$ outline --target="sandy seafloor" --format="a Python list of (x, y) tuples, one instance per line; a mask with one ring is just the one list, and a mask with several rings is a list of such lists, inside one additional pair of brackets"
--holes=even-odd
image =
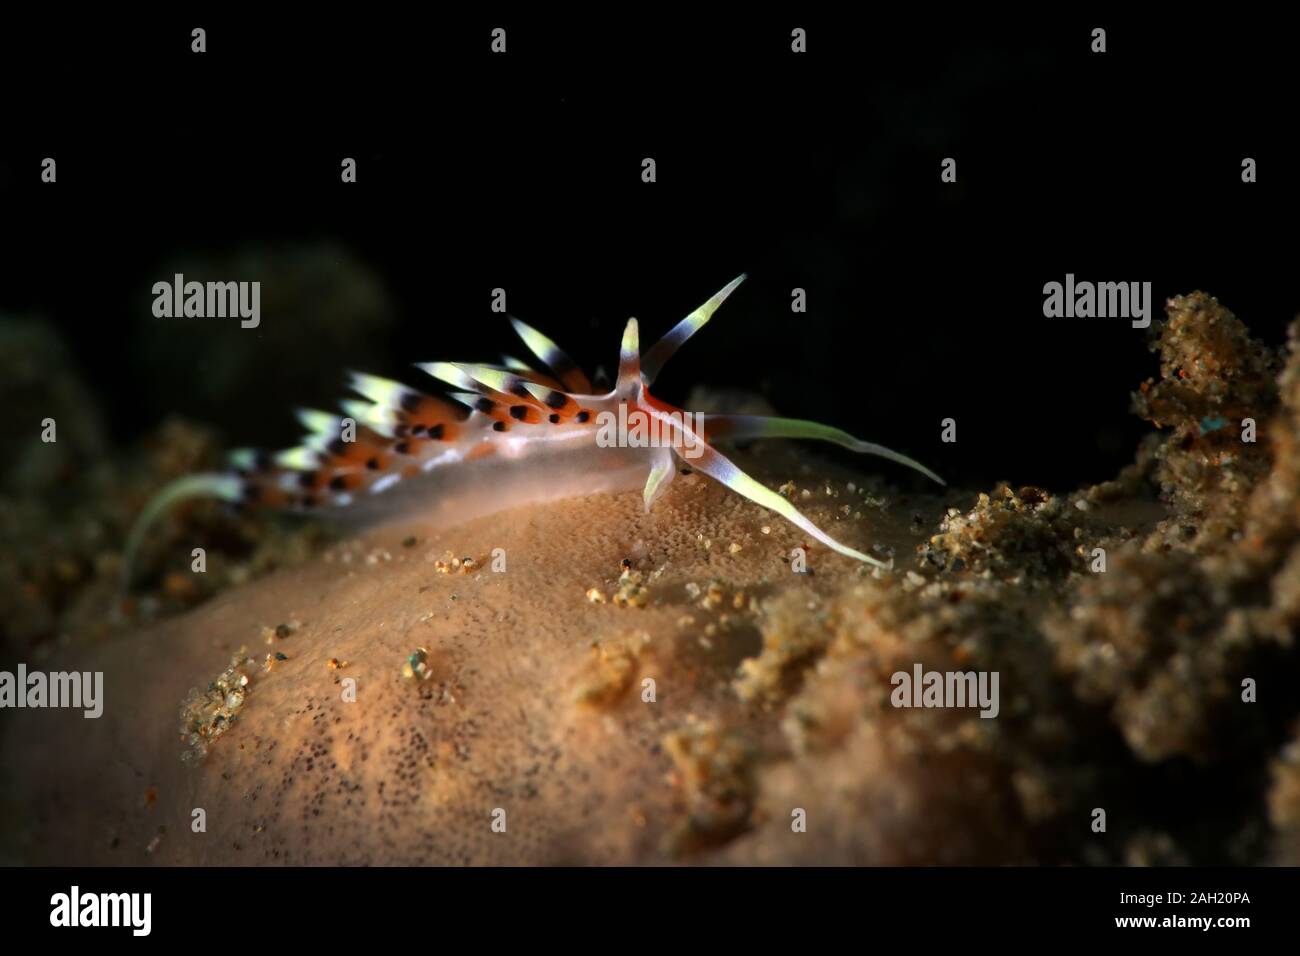
[[(894, 556), (895, 570), (880, 574), (818, 546), (808, 548), (811, 575), (791, 572), (790, 550), (806, 543), (797, 529), (700, 475), (681, 475), (648, 516), (636, 492), (513, 509), (446, 528), (411, 519), (353, 536), (198, 506), (172, 516), (149, 545), (144, 589), (123, 606), (113, 596), (123, 533), (134, 513), (164, 480), (215, 461), (216, 443), (202, 427), (172, 421), (121, 463), (84, 471), (76, 508), (50, 506), (38, 479), (6, 492), (0, 599), (6, 665), (104, 671), (107, 708), (99, 721), (66, 711), (14, 711), (3, 716), (1, 859), (36, 864), (583, 864), (587, 863), (1092, 864), (1300, 862), (1300, 755), (1295, 634), (1300, 615), (1300, 356), (1254, 340), (1240, 321), (1201, 293), (1174, 300), (1156, 332), (1161, 372), (1134, 387), (1134, 409), (1152, 428), (1133, 465), (1105, 484), (1069, 489), (999, 486), (901, 491), (872, 459), (849, 471), (802, 445), (769, 442), (737, 453), (737, 461), (843, 542)], [(1000, 712), (892, 707), (890, 676), (919, 662), (927, 669), (999, 672)], [(188, 546), (208, 548), (208, 574), (188, 573)], [(1257, 421), (1257, 441), (1242, 442), (1244, 418)], [(70, 404), (78, 401), (76, 381), (60, 381)], [(491, 568), (496, 548), (507, 556), (504, 574)]]

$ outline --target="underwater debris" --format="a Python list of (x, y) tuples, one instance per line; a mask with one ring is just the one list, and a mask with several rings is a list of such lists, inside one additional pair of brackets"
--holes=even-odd
[(634, 568), (630, 560), (625, 558), (620, 563), (620, 572), (615, 588), (609, 596), (598, 587), (589, 587), (585, 593), (586, 601), (591, 604), (612, 603), (619, 607), (628, 607), (645, 608), (649, 601), (649, 589), (644, 585), (645, 575)]
[(433, 675), (432, 671), (428, 664), (429, 652), (427, 648), (417, 647), (408, 657), (401, 670), (402, 677), (409, 682), (419, 683), (431, 679)]
[(184, 746), (181, 757), (182, 763), (192, 766), (202, 762), (217, 739), (224, 735), (238, 719), (251, 688), (251, 669), (256, 666), (255, 660), (247, 655), (244, 647), (231, 658), (229, 665), (204, 690), (192, 689), (181, 706), (180, 738)]
[(436, 574), (468, 574), (478, 569), (479, 564), (475, 558), (467, 556), (461, 557), (455, 557), (452, 551), (445, 551), (442, 558), (434, 560)]
[(1073, 678), (1075, 693), (1085, 702), (1113, 705), (1113, 717), (1133, 751), (1147, 761), (1201, 753), (1216, 710), (1227, 702), (1233, 683), (1229, 676), (1244, 662), (1243, 649), (1216, 639), (1229, 607), (1216, 601), (1214, 584), (1192, 558), (1186, 554), (1147, 555), (1126, 550), (1113, 555), (1107, 573), (1082, 580), (1072, 596), (1069, 615), (1051, 614), (1044, 623), (1045, 634), (1057, 649), (1057, 665)]
[(616, 702), (632, 684), (641, 653), (651, 640), (647, 632), (640, 631), (594, 642), (592, 646), (592, 658), (588, 663), (574, 693), (575, 702), (592, 706), (607, 707)]
[(720, 609), (725, 602), (726, 592), (724, 583), (717, 579), (711, 579), (703, 592), (703, 596), (699, 601), (699, 605), (702, 609), (711, 611)]
[[(1181, 755), (1203, 760), (1240, 735), (1258, 732), (1256, 711), (1239, 705), (1241, 677), (1276, 668), (1263, 662), (1292, 647), (1300, 615), (1300, 475), (1295, 452), (1300, 431), (1300, 364), (1296, 323), (1291, 326), (1291, 354), (1278, 378), (1278, 353), (1250, 338), (1244, 325), (1213, 298), (1199, 293), (1169, 301), (1168, 320), (1159, 326), (1154, 347), (1162, 355), (1160, 382), (1148, 382), (1134, 398), (1138, 413), (1169, 430), (1143, 449), (1169, 515), (1137, 540), (1113, 549), (1108, 572), (1080, 582), (1067, 614), (1050, 614), (1043, 627), (1057, 649), (1058, 661), (1084, 700), (1107, 704), (1131, 748), (1145, 762)], [(1244, 442), (1237, 422), (1260, 415), (1260, 442)], [(1225, 418), (1233, 427), (1205, 430), (1204, 419)]]
[(807, 595), (791, 591), (772, 600), (763, 607), (761, 630), (763, 643), (760, 653), (743, 661), (733, 682), (733, 689), (742, 700), (778, 703), (789, 697), (804, 666), (824, 652), (833, 636), (822, 620), (814, 616), (810, 621)]
[[(1134, 412), (1166, 432), (1154, 447), (1153, 474), (1163, 500), (1181, 514), (1202, 516), (1195, 536), (1221, 542), (1231, 529), (1240, 529), (1247, 492), (1269, 473), (1272, 462), (1269, 431), (1262, 426), (1274, 414), (1278, 403), (1278, 374), (1283, 368), (1283, 353), (1252, 338), (1243, 322), (1211, 296), (1197, 292), (1171, 299), (1166, 306), (1168, 318), (1160, 324), (1151, 347), (1161, 356), (1160, 380), (1147, 379), (1132, 397)], [(1256, 440), (1244, 440), (1248, 420), (1258, 424)]]
[(1016, 491), (1003, 482), (990, 494), (980, 493), (973, 508), (965, 513), (950, 507), (941, 522), (938, 531), (919, 552), (921, 563), (954, 572), (968, 571), (1018, 576), (1028, 583), (1045, 581), (1067, 573), (1086, 569), (1087, 563), (1079, 554), (1078, 530), (1084, 519), (1067, 508), (1062, 499), (1041, 489), (1025, 486)]
[(611, 599), (616, 606), (644, 608), (649, 603), (649, 591), (643, 584), (643, 573), (632, 568), (629, 562), (625, 560), (622, 571), (618, 580), (618, 587)]
[(754, 763), (755, 753), (737, 730), (724, 728), (714, 722), (702, 720), (664, 737), (664, 746), (675, 766), (674, 780), (678, 788), (684, 814), (667, 836), (667, 848), (674, 854), (690, 854), (725, 843), (749, 828), (757, 791)]
[(302, 622), (295, 619), (287, 622), (278, 624), (274, 627), (262, 626), (261, 635), (268, 646), (284, 640), (293, 635), (302, 626)]
[(156, 833), (145, 846), (144, 850), (146, 854), (153, 855), (160, 848), (162, 841), (166, 834), (168, 828), (164, 825), (160, 825)]

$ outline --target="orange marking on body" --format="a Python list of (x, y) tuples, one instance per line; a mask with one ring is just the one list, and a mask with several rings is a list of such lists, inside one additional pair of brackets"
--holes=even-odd
[(426, 430), (440, 424), (448, 427), (463, 420), (466, 416), (462, 409), (450, 402), (433, 396), (419, 395), (403, 403), (398, 417), (401, 422), (410, 426), (420, 426)]

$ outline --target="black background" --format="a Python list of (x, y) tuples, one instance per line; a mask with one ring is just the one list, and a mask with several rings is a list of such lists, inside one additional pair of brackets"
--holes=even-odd
[[(1157, 369), (1143, 333), (1122, 320), (1045, 320), (1042, 287), (1049, 280), (1152, 281), (1155, 300), (1200, 288), (1216, 295), (1267, 341), (1279, 343), (1300, 302), (1293, 272), (1296, 207), (1295, 97), (1284, 25), (1189, 16), (950, 14), (928, 8), (909, 19), (866, 13), (737, 11), (726, 17), (634, 6), (618, 14), (299, 14), (283, 20), (258, 16), (69, 17), (6, 24), (2, 45), (6, 107), (0, 149), (1, 310), (44, 317), (61, 328), (103, 405), (113, 439), (128, 444), (173, 410), (221, 426), (230, 443), (292, 444), (297, 431), (276, 390), (251, 381), (226, 403), (158, 384), (157, 353), (189, 333), (183, 320), (153, 319), (151, 287), (171, 255), (218, 255), (247, 240), (340, 242), (379, 275), (396, 303), (400, 323), (382, 332), (380, 371), (419, 382), (411, 361), (491, 359), (518, 348), (503, 318), (488, 311), (491, 288), (507, 288), (510, 311), (552, 335), (588, 368), (613, 368), (624, 319), (637, 315), (645, 344), (742, 270), (751, 279), (672, 363), (655, 391), (679, 402), (694, 383), (761, 390), (783, 414), (819, 419), (909, 452), (957, 481), (981, 488), (1000, 478), (1068, 487), (1112, 476), (1147, 428), (1129, 413), (1129, 391)], [(338, 396), (351, 356), (312, 356), (314, 392), (296, 400), (319, 406)], [(359, 183), (339, 183), (340, 157), (358, 158)], [(508, 29), (508, 54), (489, 53), (490, 28)], [(809, 53), (789, 53), (791, 27), (808, 29)], [(58, 184), (39, 183), (40, 159), (57, 157)], [(1089, 53), (1092, 26), (1108, 28), (1108, 53)], [(807, 289), (809, 313), (790, 314), (790, 289)], [(208, 29), (208, 53), (189, 52), (192, 26)], [(957, 158), (959, 183), (940, 183), (940, 160)], [(958, 419), (958, 443), (940, 443), (940, 419)], [(1259, 183), (1240, 182), (1242, 157), (1258, 160)], [(655, 157), (659, 182), (641, 183), (640, 160)], [(228, 321), (222, 335), (258, 335)]]

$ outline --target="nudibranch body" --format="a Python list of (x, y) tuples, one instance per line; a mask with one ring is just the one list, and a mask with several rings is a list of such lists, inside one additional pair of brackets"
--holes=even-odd
[[(499, 366), (436, 362), (416, 366), (452, 388), (445, 397), (418, 391), (398, 382), (353, 372), (349, 385), (361, 397), (340, 402), (341, 414), (303, 409), (297, 416), (308, 432), (301, 445), (273, 455), (244, 449), (232, 454), (230, 472), (186, 476), (164, 489), (139, 517), (127, 543), (123, 577), (129, 584), (132, 559), (149, 524), (171, 505), (186, 498), (213, 497), (252, 506), (311, 512), (347, 506), (347, 512), (373, 512), (372, 503), (386, 502), (379, 511), (392, 513), (399, 498), (459, 520), (534, 501), (642, 487), (647, 512), (666, 490), (682, 463), (783, 517), (837, 553), (877, 566), (887, 565), (828, 536), (781, 496), (744, 473), (713, 446), (717, 440), (792, 438), (824, 440), (908, 466), (943, 484), (942, 479), (910, 458), (829, 426), (791, 418), (689, 413), (652, 396), (649, 388), (672, 354), (708, 321), (744, 277), (733, 280), (642, 354), (637, 320), (629, 319), (621, 343), (617, 380), (611, 391), (598, 393), (588, 378), (552, 340), (516, 318), (510, 321), (524, 343), (549, 371), (541, 373), (510, 357)], [(408, 495), (394, 494), (393, 488), (408, 488)]]

